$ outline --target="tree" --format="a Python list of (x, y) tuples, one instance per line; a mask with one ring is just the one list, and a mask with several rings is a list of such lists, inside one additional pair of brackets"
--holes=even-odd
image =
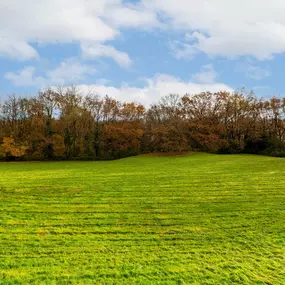
[(24, 156), (26, 151), (28, 148), (27, 146), (21, 145), (16, 143), (13, 138), (9, 137), (5, 137), (4, 136), (3, 141), (1, 148), (4, 158), (9, 159), (14, 159), (19, 158)]
[(108, 96), (102, 97), (93, 92), (83, 93), (76, 86), (69, 87), (49, 88), (40, 92), (34, 97), (10, 95), (0, 106), (0, 139), (3, 155), (12, 159), (24, 156), (29, 159), (54, 159), (59, 157), (67, 159), (80, 158), (88, 158), (99, 159), (114, 158), (149, 152), (158, 151), (170, 152), (175, 151), (194, 150), (211, 152), (234, 153), (248, 152), (247, 153), (285, 154), (285, 98), (257, 99), (252, 92), (247, 93), (244, 89), (236, 92), (204, 92), (194, 95), (187, 94), (183, 96), (172, 94), (162, 97), (159, 102), (147, 108), (136, 102), (121, 102)]

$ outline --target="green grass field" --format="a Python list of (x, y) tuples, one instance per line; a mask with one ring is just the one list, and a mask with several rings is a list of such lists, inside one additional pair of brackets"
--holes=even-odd
[(0, 163), (0, 284), (274, 284), (285, 284), (285, 159), (240, 155), (225, 156), (201, 154), (190, 154), (186, 156), (166, 157), (142, 156), (107, 162), (64, 162)]

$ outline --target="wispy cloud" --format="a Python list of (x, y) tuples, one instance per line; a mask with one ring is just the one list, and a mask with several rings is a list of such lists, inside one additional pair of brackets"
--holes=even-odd
[(251, 60), (250, 61), (249, 59), (244, 62), (240, 63), (237, 64), (236, 69), (237, 72), (240, 72), (245, 74), (245, 76), (251, 79), (258, 80), (262, 80), (266, 78), (271, 76), (272, 74), (269, 68), (264, 68), (254, 64)]
[(74, 84), (79, 83), (84, 80), (86, 76), (96, 73), (96, 69), (89, 65), (82, 63), (76, 59), (71, 58), (63, 61), (55, 68), (44, 71), (43, 75), (38, 75), (35, 67), (31, 66), (26, 67), (16, 72), (8, 72), (3, 76), (11, 82), (16, 86), (27, 86), (40, 87), (38, 88), (54, 85)]

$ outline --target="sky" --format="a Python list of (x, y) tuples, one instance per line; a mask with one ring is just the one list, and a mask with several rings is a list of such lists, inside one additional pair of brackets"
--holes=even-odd
[(88, 90), (103, 95), (108, 95), (123, 101), (135, 101), (150, 105), (169, 93), (181, 94), (194, 94), (205, 91), (232, 91), (243, 87), (248, 91), (253, 90), (258, 97), (285, 96), (284, 74), (285, 62), (285, 0), (279, 0), (165, 0), (0, 0), (0, 96), (2, 100), (9, 94), (14, 93), (21, 95), (33, 95), (44, 88), (62, 85), (77, 85), (83, 92)]

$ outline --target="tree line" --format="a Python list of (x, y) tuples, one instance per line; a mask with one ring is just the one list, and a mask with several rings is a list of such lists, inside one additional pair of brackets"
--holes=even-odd
[(66, 88), (47, 89), (32, 97), (19, 97), (11, 94), (0, 106), (0, 159), (7, 160), (23, 159), (30, 160), (59, 159), (63, 160), (82, 159), (115, 159), (143, 153), (162, 152), (203, 151), (213, 153), (246, 153), (285, 156), (285, 98), (259, 99), (252, 92), (247, 93), (243, 90), (236, 92), (206, 92), (195, 95), (187, 94), (183, 96), (171, 94), (164, 97), (157, 103), (147, 108), (138, 102), (121, 102), (108, 96), (102, 97), (91, 92), (83, 94), (75, 86)]

